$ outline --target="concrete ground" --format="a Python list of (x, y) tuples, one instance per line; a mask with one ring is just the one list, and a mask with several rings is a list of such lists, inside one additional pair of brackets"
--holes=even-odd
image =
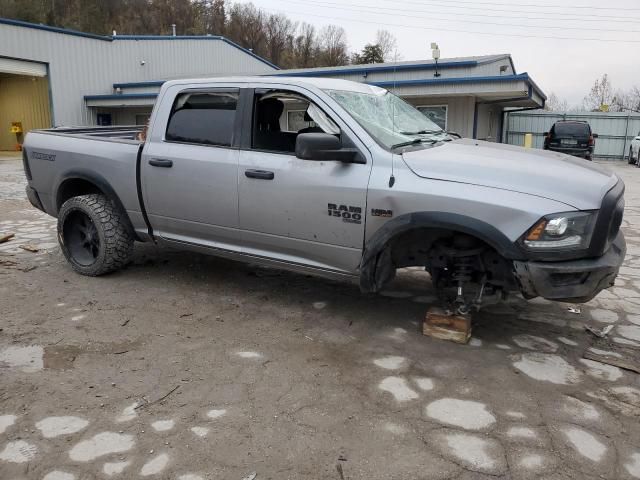
[[(506, 305), (486, 309), (477, 319), (471, 344), (463, 346), (422, 336), (419, 326), (434, 295), (421, 272), (407, 269), (383, 295), (365, 296), (354, 286), (193, 254), (137, 245), (133, 263), (123, 271), (96, 279), (73, 274), (55, 244), (55, 221), (30, 207), (24, 196), (21, 163), (17, 160), (0, 160), (0, 232), (15, 232), (16, 238), (0, 246), (0, 479), (64, 480), (119, 478), (207, 479), (267, 479), (621, 479), (640, 478), (640, 377), (637, 373), (583, 358), (583, 354), (609, 352), (609, 358), (640, 364), (640, 171), (625, 164), (610, 165), (627, 182), (625, 231), (630, 249), (617, 286), (588, 304), (577, 306), (516, 298)], [(598, 339), (584, 328), (614, 327), (605, 339)], [(25, 243), (38, 247), (37, 253), (20, 249)]]

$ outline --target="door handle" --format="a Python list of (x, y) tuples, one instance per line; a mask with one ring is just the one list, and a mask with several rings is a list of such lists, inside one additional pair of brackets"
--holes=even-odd
[(260, 170), (246, 170), (245, 172), (245, 176), (249, 178), (252, 178), (266, 180), (273, 180), (275, 176), (274, 172), (270, 171)]
[(157, 167), (167, 168), (171, 168), (173, 164), (172, 160), (155, 158), (148, 161), (149, 165)]

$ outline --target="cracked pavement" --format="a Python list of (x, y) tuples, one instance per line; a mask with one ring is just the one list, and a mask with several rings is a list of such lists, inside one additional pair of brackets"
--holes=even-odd
[[(133, 264), (120, 272), (96, 279), (74, 274), (56, 247), (55, 220), (30, 207), (24, 195), (24, 179), (19, 159), (0, 160), (0, 233), (14, 232), (15, 238), (0, 247), (0, 479), (63, 480), (118, 478), (207, 479), (274, 479), (640, 479), (640, 375), (583, 357), (585, 352), (640, 363), (640, 171), (625, 164), (608, 164), (627, 184), (624, 227), (629, 251), (616, 286), (570, 312), (573, 305), (514, 297), (506, 304), (487, 308), (475, 319), (472, 343), (463, 346), (422, 336), (421, 323), (433, 295), (427, 275), (417, 269), (404, 269), (388, 290), (379, 295), (361, 295), (356, 286), (137, 243)], [(604, 340), (585, 331), (585, 325), (600, 330), (610, 324), (613, 328)], [(22, 250), (24, 243), (38, 247), (37, 253)]]

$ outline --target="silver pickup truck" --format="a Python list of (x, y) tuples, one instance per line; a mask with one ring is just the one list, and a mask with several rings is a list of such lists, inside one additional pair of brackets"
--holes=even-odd
[(503, 299), (508, 292), (519, 291), (525, 296), (584, 303), (613, 284), (627, 249), (620, 229), (624, 208), (624, 184), (617, 176), (596, 165), (562, 154), (452, 137), (400, 98), (381, 88), (335, 79), (243, 77), (170, 81), (162, 86), (145, 135), (132, 127), (104, 128), (61, 128), (29, 132), (24, 145), (24, 168), (28, 180), (27, 195), (33, 205), (58, 219), (58, 235), (62, 251), (74, 270), (85, 275), (101, 275), (125, 266), (131, 257), (134, 241), (150, 242), (327, 276), (356, 280), (363, 292), (379, 292), (401, 267), (425, 267), (441, 300), (462, 313)]

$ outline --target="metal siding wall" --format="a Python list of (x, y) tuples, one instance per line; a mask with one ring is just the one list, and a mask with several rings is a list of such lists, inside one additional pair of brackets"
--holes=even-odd
[[(112, 93), (112, 84), (120, 82), (151, 81), (176, 78), (230, 75), (261, 74), (271, 72), (273, 68), (248, 54), (220, 40), (121, 40), (107, 41), (51, 32), (29, 28), (0, 24), (0, 56), (4, 56), (48, 63), (55, 121), (57, 125), (78, 125), (95, 123), (94, 115), (84, 105), (83, 96), (91, 94)], [(139, 65), (141, 60), (147, 61), (144, 66)]]
[(0, 78), (0, 150), (14, 150), (16, 142), (16, 135), (9, 132), (12, 122), (21, 122), (25, 134), (31, 129), (51, 127), (47, 79), (42, 77), (11, 76)]
[(551, 127), (556, 121), (565, 119), (587, 121), (591, 126), (593, 132), (598, 134), (595, 153), (597, 157), (621, 160), (628, 152), (630, 142), (640, 131), (640, 114), (588, 112), (579, 113), (537, 112), (511, 112), (505, 126), (505, 136), (507, 143), (515, 145), (523, 145), (525, 133), (533, 133), (534, 148), (543, 148), (544, 140), (543, 133), (549, 131)]
[(499, 141), (500, 131), (499, 132), (500, 125), (500, 115), (502, 115), (502, 108), (494, 105), (478, 104), (478, 116), (477, 139), (495, 142)]

